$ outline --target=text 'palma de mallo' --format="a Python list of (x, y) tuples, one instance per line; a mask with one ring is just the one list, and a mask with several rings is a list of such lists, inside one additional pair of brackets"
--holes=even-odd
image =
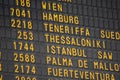
[[(89, 60), (85, 59), (75, 59), (67, 57), (68, 58), (63, 57), (65, 58), (62, 57), (48, 56), (46, 58), (46, 63), (48, 64), (60, 66), (76, 67), (77, 67), (81, 69), (82, 68), (88, 69), (90, 65), (87, 64), (90, 63)], [(113, 72), (120, 72), (120, 64), (115, 63), (111, 63), (99, 61), (95, 60), (95, 62), (94, 60), (92, 64), (91, 62), (91, 66), (93, 63), (93, 68), (96, 70), (110, 71)], [(106, 56), (101, 52), (103, 51), (98, 51), (98, 55), (97, 55), (99, 60), (99, 58), (102, 59), (100, 58), (107, 59), (112, 59), (112, 56), (110, 52), (108, 52), (108, 54), (110, 53), (110, 55), (107, 55)], [(83, 55), (82, 53), (80, 57), (87, 57), (87, 56), (84, 52)]]

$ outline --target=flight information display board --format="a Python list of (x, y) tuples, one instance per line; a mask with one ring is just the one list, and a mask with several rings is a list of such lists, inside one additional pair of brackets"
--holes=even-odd
[(120, 80), (120, 0), (0, 0), (0, 80)]

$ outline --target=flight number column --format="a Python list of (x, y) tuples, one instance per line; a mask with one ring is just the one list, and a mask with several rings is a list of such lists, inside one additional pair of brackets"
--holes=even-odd
[(35, 54), (35, 50), (34, 37), (34, 33), (32, 29), (33, 29), (33, 24), (31, 18), (31, 9), (30, 11), (31, 4), (31, 0), (15, 0), (15, 7), (11, 7), (10, 9), (11, 21), (11, 27), (16, 33), (16, 38), (17, 39), (13, 40), (13, 56), (14, 70), (13, 70), (15, 74), (14, 76), (15, 80), (37, 80), (36, 73), (36, 67), (35, 62), (36, 64)]

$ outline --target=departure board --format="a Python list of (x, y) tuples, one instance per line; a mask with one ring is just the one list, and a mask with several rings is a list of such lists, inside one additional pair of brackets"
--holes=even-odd
[(120, 0), (0, 0), (0, 80), (120, 80)]

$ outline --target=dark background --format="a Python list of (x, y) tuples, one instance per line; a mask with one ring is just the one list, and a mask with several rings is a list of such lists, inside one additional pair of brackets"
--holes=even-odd
[[(82, 79), (62, 78), (50, 76), (47, 76), (47, 67), (57, 67), (55, 66), (46, 64), (46, 56), (50, 55), (48, 54), (46, 51), (46, 45), (48, 44), (52, 45), (52, 43), (49, 43), (45, 42), (45, 39), (44, 34), (50, 32), (45, 32), (43, 25), (43, 22), (48, 22), (50, 21), (43, 21), (42, 18), (42, 12), (47, 11), (42, 9), (41, 4), (42, 1), (48, 1), (52, 2), (52, 1), (57, 3), (60, 2), (63, 6), (63, 10), (62, 14), (77, 15), (79, 18), (80, 23), (78, 26), (81, 27), (85, 27), (89, 28), (91, 32), (91, 36), (89, 38), (99, 39), (107, 41), (106, 42), (107, 46), (105, 50), (107, 51), (112, 51), (113, 55), (113, 59), (112, 61), (108, 60), (102, 60), (103, 62), (118, 63), (119, 65), (120, 61), (120, 41), (108, 39), (101, 39), (100, 37), (99, 30), (103, 29), (105, 30), (116, 31), (120, 32), (120, 0), (73, 0), (73, 2), (69, 3), (56, 0), (31, 0), (31, 6), (30, 8), (18, 6), (15, 5), (15, 0), (0, 0), (0, 52), (2, 52), (2, 58), (0, 61), (1, 64), (2, 62), (3, 68), (2, 72), (0, 72), (3, 76), (3, 80), (15, 80), (15, 75), (33, 76), (37, 76), (37, 80), (47, 80), (48, 78), (51, 80), (80, 80)], [(34, 53), (36, 58), (36, 63), (33, 64), (35, 65), (37, 70), (35, 75), (31, 74), (18, 74), (14, 73), (14, 64), (16, 64), (16, 63), (25, 65), (28, 63), (14, 62), (13, 59), (14, 58), (13, 54), (15, 51), (13, 48), (13, 41), (19, 41), (28, 42), (30, 41), (20, 40), (17, 39), (17, 34), (16, 34), (19, 29), (15, 28), (16, 29), (11, 28), (11, 24), (10, 21), (12, 18), (16, 19), (27, 20), (31, 20), (33, 24), (33, 28), (31, 31), (33, 32), (34, 36), (34, 40), (29, 43), (34, 43), (35, 47), (35, 51), (34, 52), (28, 51), (28, 53)], [(31, 19), (19, 17), (13, 16), (10, 15), (10, 9), (11, 7), (23, 9), (30, 9), (31, 11)], [(87, 47), (80, 47), (86, 50), (88, 56), (87, 61), (88, 59), (89, 63), (95, 61), (93, 60), (97, 60), (99, 61), (96, 54), (99, 49)], [(111, 72), (115, 74), (116, 80), (119, 80), (120, 78), (120, 72)], [(60, 55), (60, 57), (72, 58), (74, 61), (80, 58), (78, 57), (73, 57)], [(92, 65), (88, 64), (90, 65), (89, 70), (93, 71), (97, 71), (93, 69)], [(21, 52), (26, 53), (26, 51), (22, 50), (24, 51), (15, 50), (19, 53)], [(72, 26), (76, 26), (76, 25), (71, 24), (67, 24), (67, 25)], [(66, 47), (70, 45), (61, 45), (60, 43), (60, 46), (63, 46)], [(50, 12), (57, 13), (61, 13), (59, 12), (49, 11)], [(19, 30), (24, 30), (29, 31), (26, 29), (21, 29)], [(71, 68), (77, 69), (75, 65), (74, 67)], [(78, 48), (77, 46), (72, 46), (70, 47), (74, 47)], [(34, 65), (30, 63), (29, 63), (28, 65)], [(57, 58), (57, 55), (51, 55), (52, 56), (56, 56)], [(109, 73), (110, 72), (106, 72), (102, 71), (105, 73)], [(71, 34), (70, 36), (76, 36)], [(61, 23), (58, 22), (57, 24), (61, 24)], [(55, 34), (60, 34), (58, 33), (52, 33)], [(57, 23), (55, 22), (50, 22), (52, 23)], [(65, 35), (67, 34), (63, 34), (61, 35)], [(63, 22), (62, 24), (65, 25)], [(103, 50), (104, 52), (104, 49), (102, 49)]]

